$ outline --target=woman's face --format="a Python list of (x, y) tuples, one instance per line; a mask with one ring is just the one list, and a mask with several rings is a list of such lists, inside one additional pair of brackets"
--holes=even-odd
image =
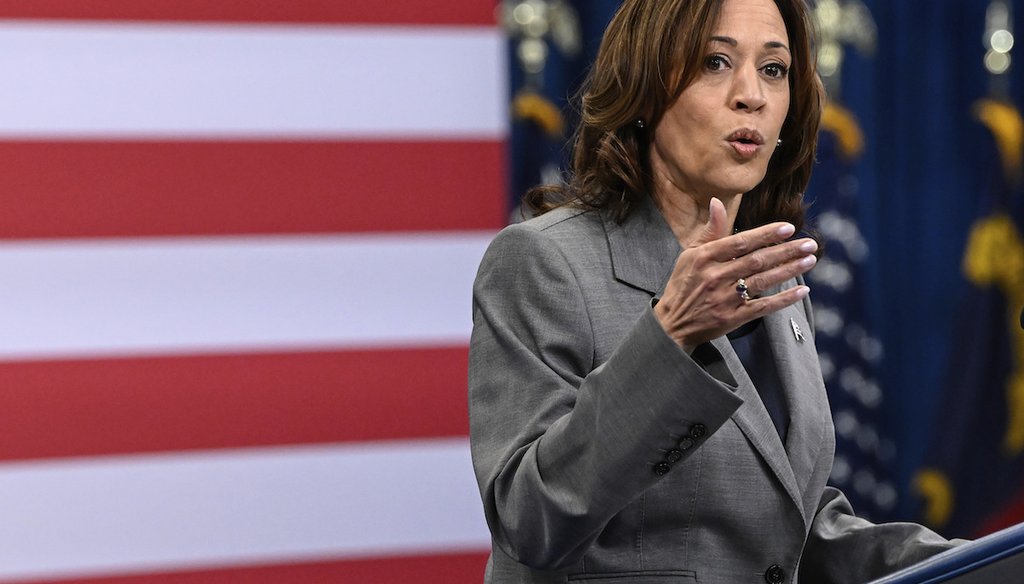
[(651, 164), (659, 190), (680, 191), (701, 200), (714, 196), (729, 196), (750, 191), (764, 178), (789, 108), (790, 90), (788, 75), (792, 58), (785, 24), (773, 0), (724, 0), (720, 16), (695, 79), (667, 110), (655, 129), (651, 152)]

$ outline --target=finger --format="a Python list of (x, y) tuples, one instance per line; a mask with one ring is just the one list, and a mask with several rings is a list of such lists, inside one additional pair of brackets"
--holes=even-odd
[(764, 272), (745, 278), (746, 283), (751, 294), (771, 289), (809, 271), (816, 264), (817, 258), (813, 255), (810, 255), (782, 264)]
[(738, 315), (746, 321), (775, 312), (794, 304), (800, 301), (809, 294), (810, 288), (802, 285), (793, 287), (775, 294), (759, 298), (753, 299), (743, 304), (738, 310)]
[(793, 235), (795, 229), (792, 224), (784, 222), (776, 222), (712, 241), (707, 244), (708, 252), (712, 259), (723, 262), (744, 256), (756, 250), (783, 242)]
[(709, 206), (709, 218), (698, 236), (691, 245), (695, 247), (701, 245), (720, 239), (728, 235), (727, 217), (727, 213), (723, 203), (717, 197), (712, 197)]
[[(818, 247), (817, 242), (810, 238), (807, 238), (759, 249), (733, 261), (722, 264), (726, 271), (723, 277), (728, 279), (745, 278), (749, 282), (756, 281), (755, 276), (774, 269), (786, 263), (811, 257)], [(814, 265), (812, 262), (808, 268)]]

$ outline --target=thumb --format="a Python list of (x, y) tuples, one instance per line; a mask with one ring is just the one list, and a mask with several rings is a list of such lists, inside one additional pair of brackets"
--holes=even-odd
[(694, 242), (694, 245), (702, 245), (721, 238), (728, 235), (727, 220), (727, 213), (723, 203), (717, 197), (712, 197), (709, 206), (709, 217), (707, 222)]

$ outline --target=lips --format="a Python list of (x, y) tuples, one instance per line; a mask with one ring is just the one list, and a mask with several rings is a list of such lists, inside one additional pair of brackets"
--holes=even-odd
[(726, 140), (739, 155), (745, 158), (751, 158), (757, 155), (758, 150), (764, 143), (764, 137), (756, 130), (747, 128), (743, 128), (735, 131), (728, 136)]
[(745, 128), (734, 131), (727, 139), (728, 142), (738, 142), (748, 144), (753, 144), (759, 146), (764, 144), (764, 138), (757, 130)]

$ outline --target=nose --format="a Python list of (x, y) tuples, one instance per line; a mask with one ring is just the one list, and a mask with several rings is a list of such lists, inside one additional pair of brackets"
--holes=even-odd
[(757, 111), (764, 107), (767, 102), (759, 76), (759, 72), (752, 66), (738, 69), (734, 78), (731, 102), (733, 109), (740, 110)]

